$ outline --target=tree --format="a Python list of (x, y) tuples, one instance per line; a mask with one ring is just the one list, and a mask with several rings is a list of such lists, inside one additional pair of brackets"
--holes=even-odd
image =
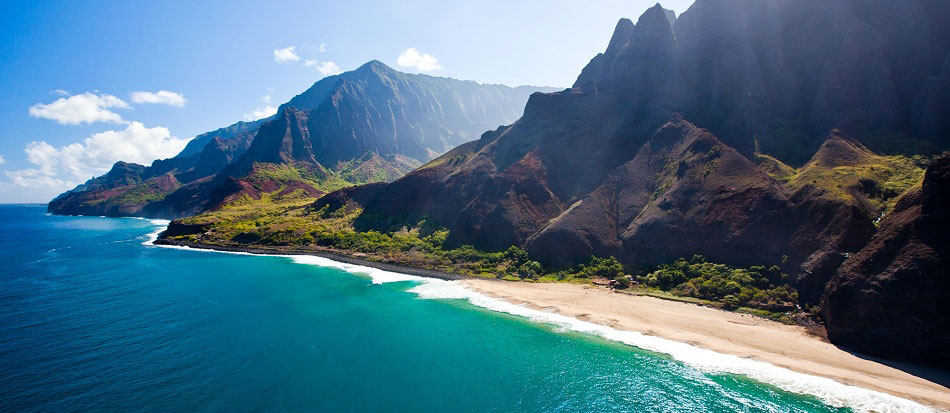
[(504, 253), (504, 257), (512, 262), (515, 266), (519, 266), (523, 264), (529, 260), (528, 253), (524, 250), (516, 246), (510, 246)]

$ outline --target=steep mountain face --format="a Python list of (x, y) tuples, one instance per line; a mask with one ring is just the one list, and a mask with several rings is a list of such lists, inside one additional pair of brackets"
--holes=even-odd
[(685, 118), (723, 138), (725, 142), (749, 156), (757, 149), (776, 156), (788, 163), (802, 164), (821, 142), (821, 135), (831, 128), (841, 128), (871, 146), (880, 138), (862, 131), (897, 131), (929, 140), (942, 148), (950, 143), (937, 129), (942, 121), (934, 113), (945, 113), (948, 88), (945, 82), (950, 33), (943, 22), (950, 14), (947, 2), (920, 0), (885, 1), (881, 0), (791, 1), (777, 0), (699, 0), (668, 29), (655, 17), (637, 24), (622, 19), (606, 51), (594, 58), (573, 86), (591, 84), (615, 88), (645, 83), (654, 89), (655, 107), (682, 114)]
[(832, 279), (824, 296), (822, 308), (829, 336), (835, 342), (858, 348), (871, 354), (890, 357), (897, 353), (915, 361), (933, 361), (944, 366), (950, 366), (950, 355), (946, 350), (950, 345), (950, 301), (946, 300), (950, 287), (950, 274), (948, 270), (950, 251), (947, 235), (950, 230), (950, 156), (937, 159), (928, 169), (922, 184), (903, 195), (892, 214), (886, 218), (870, 243), (845, 261)]
[[(549, 89), (523, 86), (515, 88), (398, 72), (377, 61), (372, 61), (351, 72), (324, 78), (280, 108), (277, 115), (255, 122), (243, 122), (198, 136), (175, 158), (154, 162), (129, 182), (97, 179), (60, 197), (50, 203), (50, 212), (67, 214), (132, 215), (176, 217), (199, 213), (245, 195), (255, 198), (272, 188), (296, 185), (315, 196), (349, 184), (393, 180), (428, 160), (492, 127), (517, 120), (530, 92)], [(261, 164), (289, 165), (295, 172), (274, 176), (276, 169)], [(175, 181), (159, 187), (149, 180)], [(244, 180), (249, 174), (269, 175), (265, 176)], [(264, 186), (253, 189), (250, 180)], [(127, 196), (140, 192), (148, 196)]]
[(318, 101), (308, 113), (308, 123), (317, 161), (328, 167), (358, 157), (367, 152), (386, 154), (398, 153), (420, 161), (427, 161), (462, 143), (478, 138), (482, 132), (515, 121), (521, 114), (528, 96), (535, 91), (551, 92), (555, 89), (523, 86), (515, 88), (499, 85), (483, 85), (473, 82), (398, 72), (377, 61), (372, 61), (355, 70), (328, 80), (334, 82), (332, 89), (327, 90), (319, 83), (305, 93), (293, 99), (284, 106), (305, 110), (314, 102)]

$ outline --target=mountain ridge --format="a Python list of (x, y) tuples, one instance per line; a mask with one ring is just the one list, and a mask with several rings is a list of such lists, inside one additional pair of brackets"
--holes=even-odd
[[(197, 136), (174, 158), (155, 161), (151, 166), (138, 168), (140, 172), (136, 179), (111, 181), (105, 175), (58, 197), (50, 203), (49, 211), (62, 214), (133, 215), (173, 217), (190, 215), (219, 204), (204, 202), (229, 179), (239, 179), (251, 172), (255, 163), (282, 163), (293, 161), (324, 179), (337, 172), (362, 183), (358, 178), (391, 180), (427, 160), (466, 140), (469, 135), (495, 125), (515, 121), (529, 93), (552, 88), (511, 87), (399, 72), (377, 61), (370, 61), (354, 71), (326, 77), (278, 108), (278, 114), (253, 122), (242, 122)], [(260, 132), (289, 114), (299, 117), (290, 147), (282, 147), (284, 141)], [(380, 155), (370, 160), (385, 173), (374, 174), (349, 163), (369, 153)], [(158, 187), (148, 183), (168, 174), (173, 174), (177, 183)], [(128, 191), (147, 193), (144, 197), (120, 197)], [(254, 144), (259, 139), (270, 140), (271, 148), (263, 143)], [(309, 193), (324, 192), (308, 184)], [(364, 172), (357, 173), (345, 171), (348, 166)], [(128, 167), (117, 164), (120, 170)]]

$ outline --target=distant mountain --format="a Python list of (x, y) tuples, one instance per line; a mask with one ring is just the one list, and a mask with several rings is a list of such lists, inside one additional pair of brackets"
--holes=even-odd
[[(547, 266), (557, 268), (585, 262), (592, 255), (617, 257), (630, 269), (646, 269), (698, 253), (714, 261), (740, 266), (782, 264), (804, 307), (828, 305), (844, 293), (824, 297), (832, 277), (839, 286), (860, 277), (854, 255), (882, 234), (877, 222), (892, 223), (901, 207), (900, 194), (920, 183), (924, 165), (908, 156), (948, 149), (946, 123), (950, 116), (947, 61), (950, 50), (950, 2), (932, 0), (699, 0), (678, 19), (657, 4), (636, 21), (620, 20), (605, 52), (594, 57), (570, 90), (531, 96), (519, 121), (483, 134), (480, 139), (460, 146), (390, 184), (346, 189), (322, 198), (321, 204), (358, 205), (363, 209), (355, 224), (359, 230), (393, 231), (420, 224), (449, 229), (446, 247), (468, 244), (490, 251), (520, 245)], [(883, 315), (894, 328), (879, 330), (895, 345), (913, 340), (915, 348), (938, 352), (943, 338), (920, 335), (901, 337), (896, 326), (911, 320), (924, 324), (916, 332), (934, 331), (933, 308), (907, 306), (907, 313)], [(866, 309), (922, 296), (895, 290), (863, 296)], [(840, 342), (859, 345), (870, 324), (831, 330)], [(936, 266), (905, 267), (916, 274), (903, 279), (939, 278), (943, 281), (917, 282), (913, 288), (945, 284), (947, 273), (923, 274)], [(926, 353), (887, 356), (936, 360)], [(881, 354), (868, 343), (859, 349)], [(934, 262), (947, 260), (940, 249)]]
[[(252, 122), (242, 122), (198, 136), (175, 158), (156, 161), (149, 167), (118, 162), (110, 172), (58, 197), (50, 203), (49, 210), (54, 213), (119, 216), (132, 215), (171, 217), (185, 216), (216, 207), (243, 194), (258, 196), (262, 188), (247, 192), (239, 181), (253, 172), (268, 169), (267, 164), (288, 165), (309, 178), (301, 183), (314, 196), (324, 193), (326, 189), (367, 182), (390, 181), (459, 144), (475, 138), (483, 131), (517, 120), (530, 93), (555, 89), (524, 86), (515, 88), (398, 72), (377, 61), (372, 61), (353, 71), (324, 78), (279, 108), (278, 115)], [(271, 181), (268, 186), (284, 186), (292, 183)]]
[(118, 161), (106, 175), (94, 178), (79, 186), (58, 196), (49, 203), (48, 209), (51, 213), (80, 215), (133, 216), (140, 214), (144, 205), (160, 200), (184, 185), (215, 174), (242, 154), (249, 146), (261, 125), (273, 119), (273, 116), (252, 122), (239, 122), (230, 126), (199, 135), (190, 141), (180, 153), (172, 158), (154, 161), (149, 167)]

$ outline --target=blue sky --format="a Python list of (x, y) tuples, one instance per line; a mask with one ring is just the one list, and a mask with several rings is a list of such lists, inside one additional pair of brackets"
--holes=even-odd
[[(164, 1), (34, 2), (3, 1), (0, 7), (0, 128), (0, 202), (42, 202), (104, 170), (118, 159), (144, 163), (172, 155), (194, 135), (264, 114), (331, 72), (351, 70), (374, 58), (399, 70), (509, 85), (569, 86), (589, 59), (605, 48), (616, 21), (623, 16), (635, 19), (655, 1), (565, 1), (559, 0), (446, 2), (409, 0), (396, 2), (373, 1), (319, 2)], [(663, 6), (682, 13), (693, 0), (664, 1)]]

